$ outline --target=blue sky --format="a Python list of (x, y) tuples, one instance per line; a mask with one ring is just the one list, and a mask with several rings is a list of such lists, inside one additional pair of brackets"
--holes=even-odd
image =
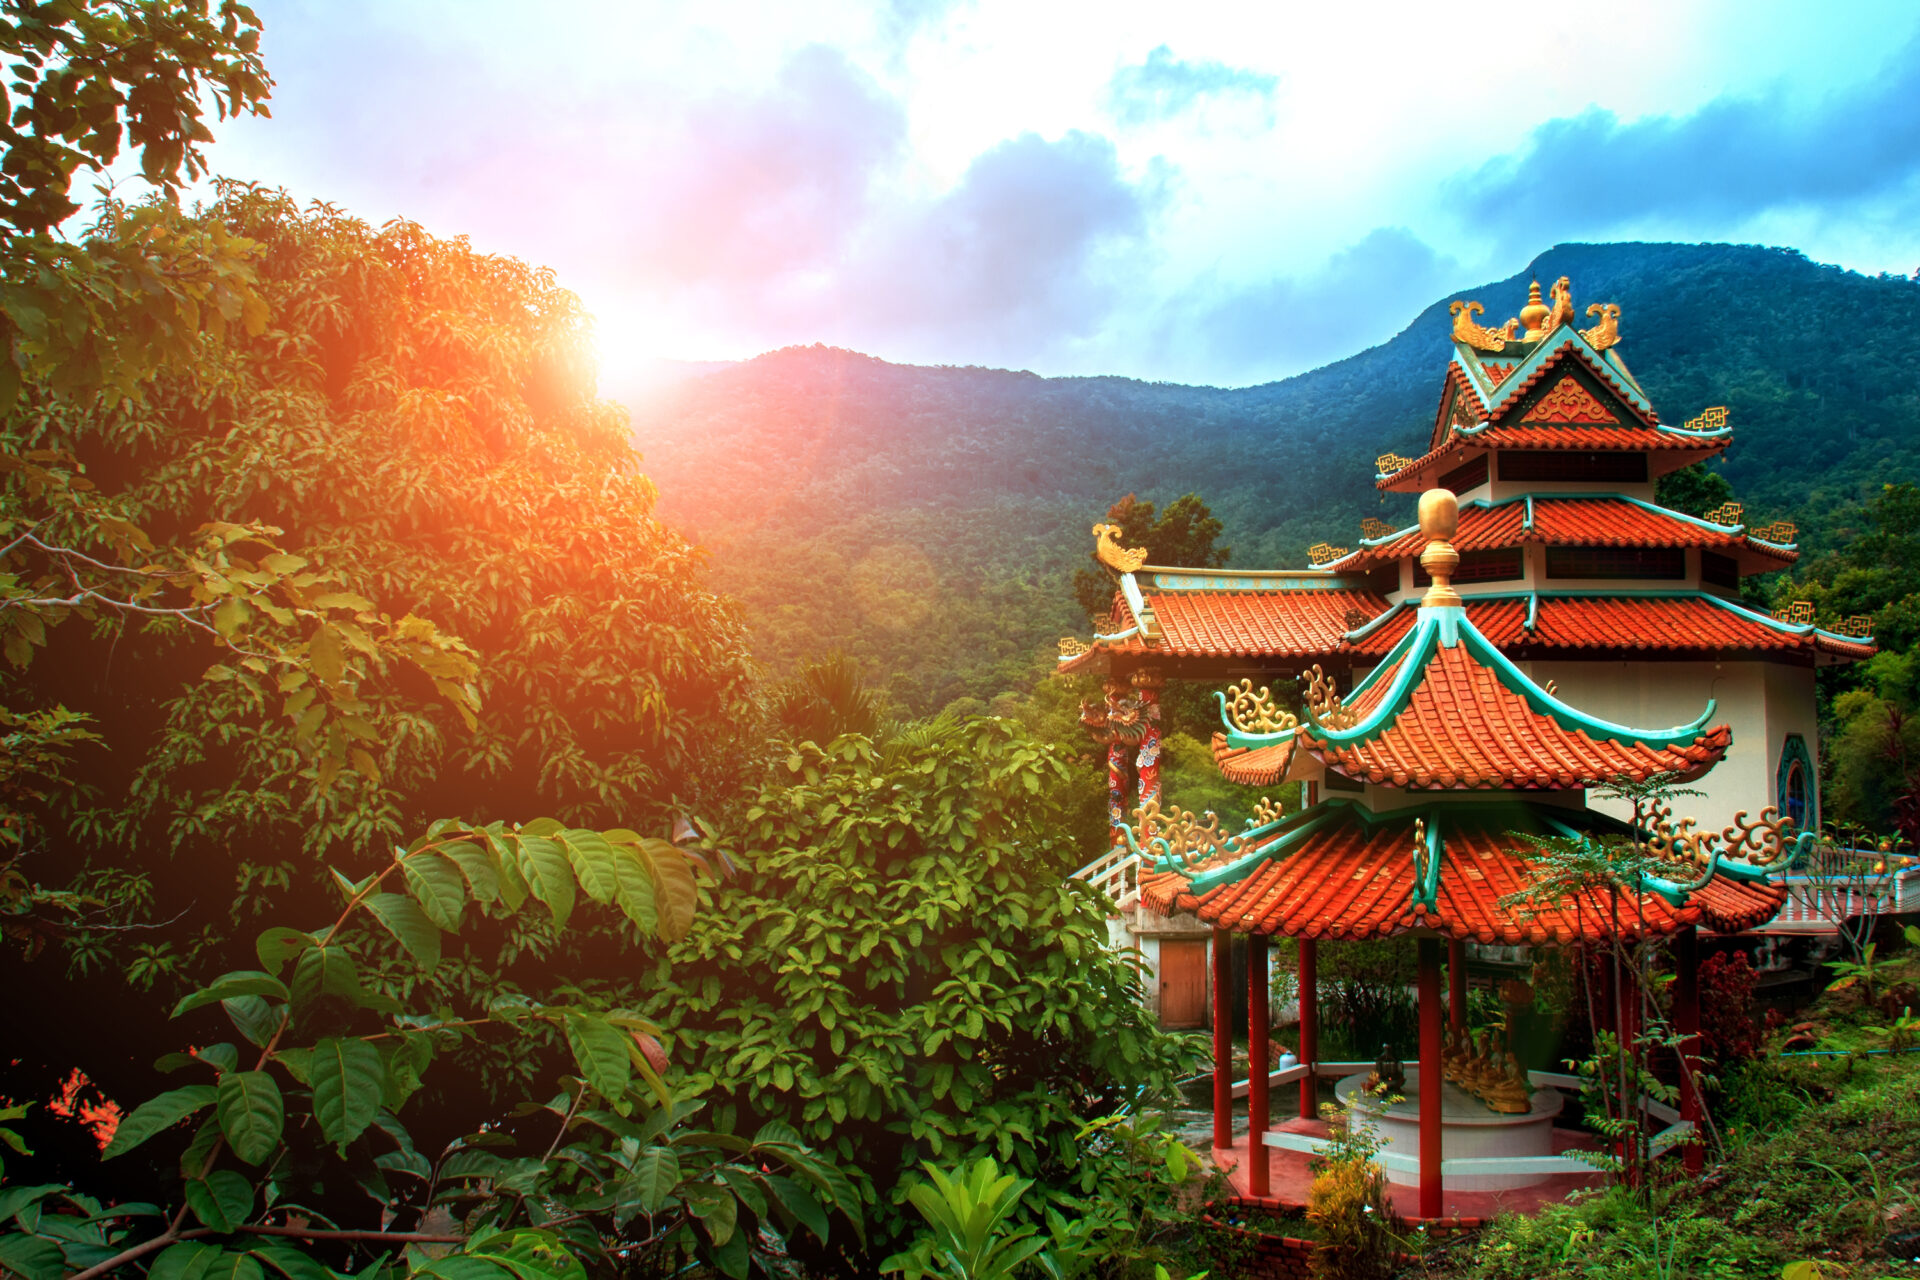
[(608, 382), (639, 380), (654, 359), (729, 359), (816, 340), (912, 363), (976, 364), (1236, 385), (1285, 376), (1387, 339), (1442, 293), (1513, 272), (1561, 240), (1671, 239), (1779, 243), (1864, 272), (1920, 268), (1920, 7), (1907, 3), (1644, 3), (1467, 7), (1430, 4), (1065, 5), (1026, 0), (894, 0), (890, 3), (512, 4), (490, 0), (256, 0), (276, 87), (272, 119), (222, 125), (212, 157), (216, 172), (280, 185), (379, 223), (397, 216), (551, 268), (597, 315)]

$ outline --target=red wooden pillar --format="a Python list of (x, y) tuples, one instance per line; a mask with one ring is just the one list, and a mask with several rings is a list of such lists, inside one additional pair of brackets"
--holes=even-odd
[(1317, 1064), (1318, 1009), (1317, 1004), (1316, 940), (1301, 938), (1298, 942), (1298, 982), (1300, 1029), (1299, 1061), (1310, 1069), (1300, 1082), (1300, 1118), (1310, 1120), (1318, 1118), (1318, 1093), (1317, 1078), (1313, 1069)]
[(1418, 940), (1419, 1057), (1418, 1086), (1419, 1211), (1421, 1218), (1437, 1218), (1442, 1215), (1443, 1201), (1441, 1168), (1443, 1087), (1440, 988), (1440, 943), (1436, 937), (1423, 937)]
[(1465, 942), (1455, 939), (1448, 942), (1447, 960), (1449, 989), (1448, 1008), (1448, 1024), (1456, 1038), (1463, 1036), (1466, 1029), (1467, 987)]
[(1231, 984), (1230, 943), (1231, 934), (1225, 929), (1214, 929), (1212, 935), (1212, 1018), (1214, 1065), (1213, 1090), (1213, 1146), (1217, 1149), (1229, 1149), (1232, 1145), (1232, 1054), (1231, 1050), (1232, 1008), (1229, 993)]
[(1689, 925), (1674, 936), (1676, 975), (1674, 994), (1675, 1027), (1681, 1038), (1681, 1117), (1695, 1126), (1694, 1140), (1683, 1150), (1684, 1167), (1689, 1174), (1700, 1174), (1704, 1164), (1704, 1148), (1699, 1131), (1702, 1119), (1696, 1072), (1699, 1064), (1699, 1039), (1700, 1021), (1697, 940), (1695, 927)]
[(1263, 935), (1250, 935), (1248, 942), (1247, 966), (1248, 982), (1247, 1000), (1250, 1047), (1249, 1108), (1249, 1191), (1254, 1196), (1269, 1195), (1269, 1162), (1263, 1138), (1270, 1124), (1269, 1084), (1268, 1075), (1270, 1071), (1268, 985), (1268, 938)]

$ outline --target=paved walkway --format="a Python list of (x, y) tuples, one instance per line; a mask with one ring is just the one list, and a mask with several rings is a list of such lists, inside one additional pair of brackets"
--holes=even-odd
[[(1443, 1187), (1443, 1217), (1489, 1219), (1502, 1213), (1535, 1214), (1545, 1205), (1562, 1202), (1570, 1192), (1583, 1187), (1601, 1185), (1603, 1176), (1597, 1171), (1590, 1175), (1554, 1175), (1531, 1187), (1501, 1191), (1457, 1191)], [(1269, 1169), (1270, 1196), (1288, 1206), (1305, 1206), (1312, 1178), (1307, 1154), (1263, 1146)], [(1236, 1194), (1250, 1195), (1245, 1119), (1241, 1115), (1234, 1147), (1212, 1149), (1214, 1161), (1227, 1172)], [(1410, 1221), (1418, 1217), (1418, 1186), (1388, 1183), (1395, 1208)], [(1595, 1148), (1592, 1134), (1556, 1128), (1553, 1132), (1554, 1153)], [(1327, 1133), (1326, 1123), (1295, 1118), (1276, 1123), (1275, 1128), (1323, 1138)]]

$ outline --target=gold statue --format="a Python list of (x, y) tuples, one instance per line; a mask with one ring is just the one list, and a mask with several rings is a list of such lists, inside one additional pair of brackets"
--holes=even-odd
[(1102, 563), (1124, 574), (1135, 572), (1145, 563), (1148, 554), (1145, 548), (1123, 549), (1116, 540), (1123, 531), (1118, 525), (1103, 522), (1092, 525), (1092, 531), (1097, 537), (1096, 556)]
[(1600, 316), (1599, 322), (1591, 328), (1580, 330), (1581, 336), (1597, 351), (1603, 351), (1619, 342), (1618, 323), (1621, 311), (1617, 304), (1591, 304), (1587, 309), (1588, 316)]
[(1504, 1070), (1498, 1072), (1482, 1099), (1492, 1111), (1507, 1114), (1525, 1114), (1531, 1110), (1531, 1088), (1514, 1054), (1509, 1050), (1504, 1055)]
[(1553, 285), (1550, 292), (1552, 302), (1545, 326), (1545, 332), (1550, 333), (1565, 323), (1571, 325), (1575, 313), (1571, 295), (1569, 277), (1562, 276)]
[(1536, 280), (1530, 283), (1528, 304), (1521, 309), (1518, 318), (1525, 327), (1524, 338), (1529, 341), (1535, 341), (1545, 336), (1546, 332), (1545, 324), (1550, 313), (1550, 309), (1543, 301), (1539, 284)]
[(1488, 328), (1476, 322), (1472, 317), (1484, 313), (1484, 305), (1477, 301), (1457, 300), (1450, 304), (1450, 312), (1454, 317), (1453, 338), (1477, 350), (1497, 352), (1503, 350), (1508, 340), (1516, 336), (1519, 326), (1519, 320), (1510, 319), (1503, 328), (1497, 330)]

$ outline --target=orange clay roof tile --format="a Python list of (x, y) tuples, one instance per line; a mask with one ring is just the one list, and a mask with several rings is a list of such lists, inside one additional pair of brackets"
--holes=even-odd
[[(1422, 807), (1368, 822), (1355, 807), (1343, 805), (1327, 824), (1304, 836), (1289, 852), (1254, 863), (1239, 880), (1197, 893), (1190, 890), (1192, 876), (1217, 867), (1207, 862), (1186, 871), (1146, 871), (1138, 879), (1143, 903), (1160, 912), (1194, 911), (1202, 921), (1238, 932), (1320, 939), (1357, 940), (1394, 936), (1419, 926), (1456, 939), (1505, 944), (1569, 943), (1607, 937), (1617, 928), (1623, 939), (1667, 935), (1693, 923), (1726, 933), (1754, 927), (1772, 917), (1784, 901), (1784, 890), (1770, 884), (1745, 884), (1718, 876), (1676, 908), (1652, 893), (1627, 899), (1618, 910), (1597, 891), (1525, 908), (1500, 906), (1500, 899), (1528, 888), (1539, 875), (1530, 859), (1537, 853), (1521, 833), (1547, 830), (1528, 808), (1500, 810), (1460, 806)], [(1438, 821), (1441, 857), (1435, 910), (1414, 909), (1413, 821), (1417, 817)]]

